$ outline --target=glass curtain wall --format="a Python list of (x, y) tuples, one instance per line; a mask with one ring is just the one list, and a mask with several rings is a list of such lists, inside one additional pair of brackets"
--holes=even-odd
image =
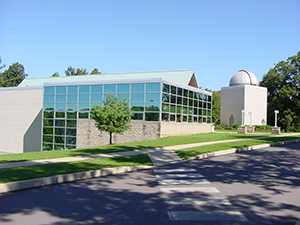
[(129, 99), (130, 103), (130, 107), (133, 113), (132, 120), (139, 121), (173, 122), (194, 123), (211, 123), (211, 96), (206, 94), (200, 90), (194, 91), (173, 85), (159, 82), (160, 83), (132, 83), (110, 84), (77, 85), (61, 86), (44, 86), (44, 93), (43, 122), (43, 150), (52, 150), (71, 149), (76, 148), (76, 129), (78, 120), (90, 119), (90, 110), (94, 104), (102, 105), (103, 101), (110, 92), (120, 98), (124, 97)]

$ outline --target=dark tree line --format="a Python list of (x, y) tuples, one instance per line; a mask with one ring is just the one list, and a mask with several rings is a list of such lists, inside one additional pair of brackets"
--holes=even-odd
[[(28, 76), (25, 72), (25, 69), (23, 65), (17, 62), (18, 63), (14, 63), (11, 65), (3, 72), (0, 71), (0, 87), (13, 87), (17, 86)], [(2, 60), (0, 56), (0, 70), (1, 70), (7, 66), (4, 64), (2, 64)]]

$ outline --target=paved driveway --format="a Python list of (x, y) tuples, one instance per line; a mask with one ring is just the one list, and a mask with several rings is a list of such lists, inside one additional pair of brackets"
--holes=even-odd
[(294, 144), (283, 147), (267, 148), (267, 149), (212, 158), (204, 160), (186, 162), (155, 168), (155, 170), (147, 170), (112, 176), (21, 191), (0, 195), (0, 224), (138, 224), (269, 224), (295, 224), (300, 218), (300, 144)]

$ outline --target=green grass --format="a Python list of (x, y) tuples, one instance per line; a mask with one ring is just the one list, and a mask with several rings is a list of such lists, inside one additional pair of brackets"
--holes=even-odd
[(52, 164), (40, 165), (29, 166), (9, 168), (0, 170), (0, 183), (4, 183), (16, 181), (25, 180), (44, 177), (54, 176), (56, 175), (73, 173), (87, 171), (96, 170), (106, 168), (118, 167), (123, 166), (151, 166), (153, 165), (148, 155), (146, 154), (139, 155), (129, 156), (110, 158), (105, 158), (88, 160), (71, 162), (65, 163), (56, 163)]
[(206, 133), (204, 134), (200, 134), (185, 136), (176, 136), (163, 138), (155, 140), (134, 142), (118, 144), (108, 145), (99, 147), (76, 149), (39, 152), (24, 153), (18, 154), (0, 155), (0, 163), (4, 163), (25, 161), (45, 159), (58, 158), (78, 156), (106, 153), (127, 151), (143, 149), (160, 147), (193, 143), (214, 141), (231, 139), (248, 138), (252, 137), (265, 136), (263, 135), (254, 134), (250, 134), (224, 133)]
[(281, 137), (267, 138), (250, 140), (240, 141), (235, 142), (223, 143), (208, 145), (179, 150), (175, 151), (178, 156), (182, 159), (187, 159), (196, 156), (200, 154), (206, 153), (223, 150), (235, 148), (239, 148), (244, 147), (256, 145), (271, 143), (275, 142), (286, 141), (300, 138), (300, 136), (289, 136), (285, 137)]

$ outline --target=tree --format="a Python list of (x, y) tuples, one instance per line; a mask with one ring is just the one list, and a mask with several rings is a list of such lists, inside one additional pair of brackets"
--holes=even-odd
[(29, 75), (25, 74), (25, 70), (23, 65), (19, 63), (13, 63), (13, 64), (9, 66), (9, 68), (2, 73), (0, 75), (0, 87), (13, 87), (17, 86), (24, 80), (26, 76), (28, 76)]
[(0, 56), (0, 70), (4, 68), (6, 65), (5, 64), (1, 65), (2, 61), (2, 58)]
[(73, 66), (69, 66), (65, 72), (66, 76), (82, 75), (87, 75), (88, 73), (88, 71), (84, 68), (76, 68), (78, 69), (71, 67)]
[(221, 92), (219, 91), (213, 91), (212, 94), (213, 94), (212, 109), (212, 122), (215, 124), (220, 124), (220, 112)]
[(60, 76), (58, 72), (54, 72), (56, 73), (53, 73), (51, 77), (59, 77)]
[(112, 137), (113, 133), (122, 133), (131, 128), (130, 124), (132, 113), (129, 107), (129, 103), (128, 99), (124, 98), (120, 99), (109, 92), (106, 100), (103, 100), (103, 106), (98, 105), (94, 104), (91, 110), (91, 117), (96, 121), (95, 125), (100, 131), (104, 131), (109, 133), (110, 139), (110, 144), (112, 144)]
[(97, 68), (94, 68), (90, 74), (101, 74), (101, 72), (99, 72)]
[(274, 125), (274, 110), (279, 110), (278, 119), (278, 125), (282, 127), (286, 131), (293, 131), (300, 130), (300, 64), (300, 50), (296, 55), (290, 57), (285, 61), (281, 61), (275, 65), (275, 67), (270, 69), (267, 74), (264, 75), (260, 85), (268, 88), (268, 122), (272, 125)]

